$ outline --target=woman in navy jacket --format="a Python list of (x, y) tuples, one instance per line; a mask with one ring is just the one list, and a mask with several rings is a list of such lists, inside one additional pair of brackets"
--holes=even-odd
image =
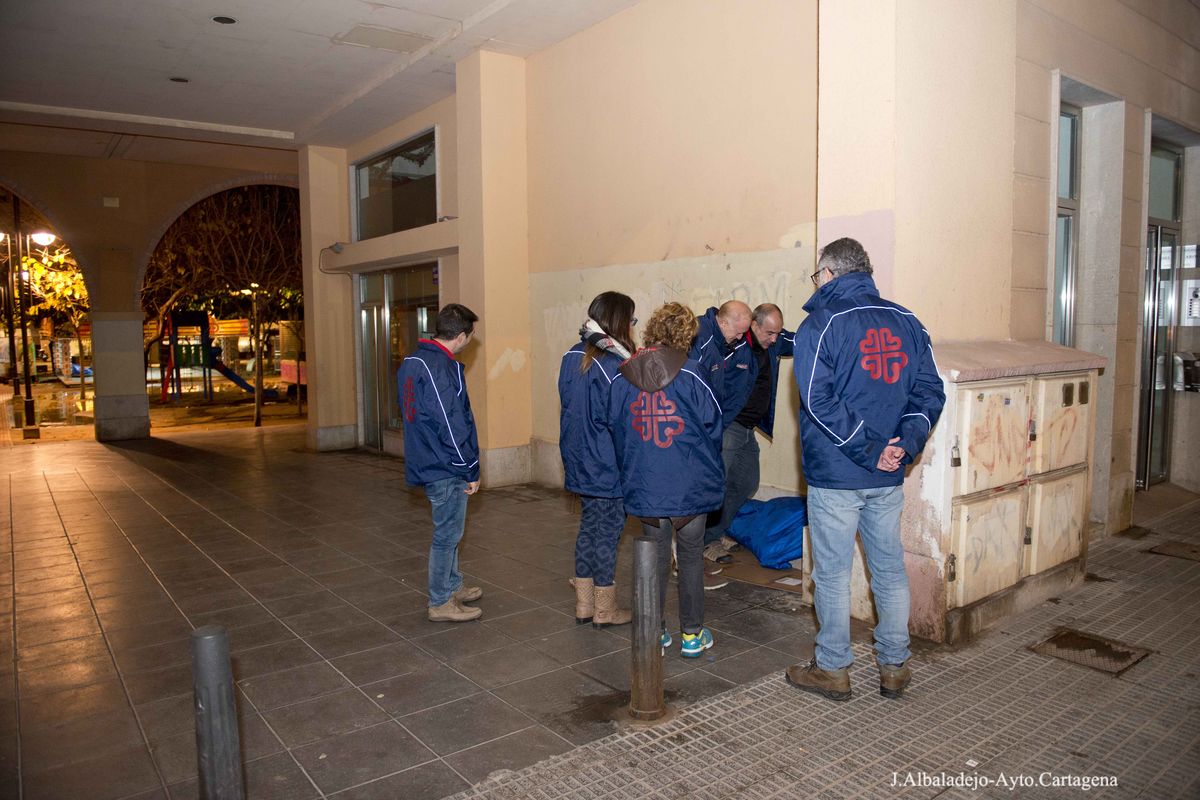
[(678, 540), (678, 584), (683, 656), (697, 657), (714, 642), (710, 631), (704, 627), (703, 568), (702, 551), (706, 514), (720, 507), (724, 497), (724, 475), (721, 457), (722, 421), (718, 400), (701, 373), (699, 363), (686, 354), (697, 329), (697, 320), (687, 307), (670, 302), (657, 310), (647, 324), (644, 336), (646, 347), (620, 367), (620, 374), (612, 383), (608, 412), (627, 512), (642, 518), (644, 535), (657, 539), (661, 591), (660, 606), (664, 601), (671, 551), (672, 529)]
[(580, 495), (582, 511), (575, 549), (576, 624), (591, 622), (596, 628), (630, 623), (630, 611), (618, 609), (614, 581), (617, 547), (626, 519), (619, 476), (611, 436), (604, 419), (612, 382), (633, 349), (632, 328), (636, 322), (634, 301), (624, 294), (610, 291), (599, 294), (588, 308), (588, 318), (580, 330), (581, 341), (563, 355), (558, 382), (561, 408), (560, 425), (560, 448), (565, 474), (565, 488)]

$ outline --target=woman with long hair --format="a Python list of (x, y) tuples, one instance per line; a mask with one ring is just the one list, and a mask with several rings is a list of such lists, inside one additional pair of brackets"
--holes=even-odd
[(572, 580), (576, 594), (576, 624), (591, 622), (597, 628), (630, 623), (631, 612), (617, 608), (615, 577), (617, 546), (626, 520), (623, 497), (611, 435), (606, 424), (609, 391), (621, 363), (630, 357), (633, 350), (634, 302), (629, 296), (608, 290), (595, 297), (588, 308), (588, 318), (580, 329), (580, 341), (563, 355), (558, 382), (561, 407), (560, 426), (560, 451), (564, 467), (566, 488), (580, 496), (582, 512), (575, 550), (575, 574)]
[[(721, 507), (724, 497), (724, 469), (721, 457), (722, 425), (720, 405), (695, 360), (686, 355), (699, 325), (693, 313), (680, 303), (668, 303), (654, 312), (644, 331), (645, 347), (622, 365), (610, 391), (608, 418), (620, 471), (625, 509), (642, 520), (644, 535), (656, 540), (661, 592), (660, 607), (664, 604), (673, 533), (677, 537), (678, 583), (682, 656), (697, 657), (713, 645), (713, 633), (704, 627), (703, 540), (707, 513)], [(672, 642), (665, 630), (661, 638), (664, 648)]]

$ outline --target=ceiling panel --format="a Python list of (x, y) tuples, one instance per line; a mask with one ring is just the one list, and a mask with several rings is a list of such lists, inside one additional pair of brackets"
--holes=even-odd
[[(525, 57), (634, 4), (635, 0), (229, 0), (200, 3), (193, 0), (0, 0), (0, 29), (5, 31), (6, 48), (0, 49), (0, 122), (43, 122), (56, 116), (63, 126), (121, 131), (139, 120), (102, 118), (114, 114), (176, 121), (163, 132), (191, 126), (195, 137), (221, 139), (240, 134), (250, 143), (264, 140), (250, 135), (208, 130), (220, 126), (261, 128), (301, 143), (344, 145), (452, 93), (455, 62), (479, 47)], [(391, 50), (340, 44), (336, 41), (360, 24), (428, 37), (433, 44), (415, 57)], [(235, 17), (237, 25), (218, 25), (210, 19), (215, 13)], [(190, 79), (185, 85), (169, 82), (173, 75)], [(86, 111), (98, 114), (91, 120), (79, 118)]]

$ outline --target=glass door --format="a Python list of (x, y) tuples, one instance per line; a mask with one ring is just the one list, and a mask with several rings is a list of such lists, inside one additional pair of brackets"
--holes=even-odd
[(387, 308), (384, 302), (384, 275), (377, 273), (360, 276), (360, 327), (362, 394), (362, 434), (364, 446), (379, 450), (383, 450), (383, 427), (387, 419), (388, 375), (388, 331)]
[(1145, 489), (1168, 478), (1170, 459), (1170, 420), (1175, 326), (1177, 321), (1179, 231), (1152, 223), (1148, 231), (1143, 307), (1142, 375), (1140, 405), (1140, 425), (1138, 445), (1137, 488)]

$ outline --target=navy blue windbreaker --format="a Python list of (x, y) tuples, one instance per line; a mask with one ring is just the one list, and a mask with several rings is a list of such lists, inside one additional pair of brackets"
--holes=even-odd
[(710, 307), (703, 316), (698, 318), (699, 325), (697, 334), (687, 356), (697, 361), (700, 367), (700, 372), (713, 390), (721, 409), (723, 430), (734, 421), (744, 405), (749, 392), (739, 400), (730, 396), (731, 385), (740, 383), (738, 379), (731, 380), (730, 376), (736, 375), (742, 378), (753, 368), (754, 359), (747, 336), (743, 336), (732, 344), (728, 344), (717, 322), (718, 308)]
[(879, 457), (890, 438), (898, 436), (905, 453), (904, 463), (910, 463), (922, 450), (945, 402), (943, 386), (937, 371), (929, 335), (913, 313), (880, 297), (872, 277), (866, 273), (848, 273), (827, 283), (814, 294), (805, 306), (808, 315), (797, 333), (794, 351), (794, 368), (803, 411), (800, 415), (804, 475), (808, 484), (820, 488), (855, 489), (901, 485), (905, 469), (889, 473), (875, 469)]
[(606, 421), (610, 388), (622, 361), (616, 354), (604, 352), (590, 364), (586, 372), (579, 371), (587, 345), (581, 341), (565, 353), (561, 361), (558, 382), (560, 402), (560, 452), (564, 468), (566, 490), (585, 496), (605, 498), (619, 498), (623, 496), (612, 437)]
[(646, 347), (623, 364), (611, 387), (607, 420), (613, 436), (627, 513), (642, 517), (679, 517), (706, 513), (720, 507), (724, 499), (724, 471), (721, 456), (722, 425), (719, 405), (711, 388), (699, 372), (700, 365), (680, 351)]
[(466, 388), (463, 365), (436, 341), (421, 339), (415, 352), (404, 360), (397, 372), (399, 404), (404, 425), (404, 447), (406, 480), (411, 486), (422, 486), (445, 478), (459, 477), (468, 482), (479, 480), (479, 451), (475, 423)]
[[(743, 370), (739, 361), (734, 368), (725, 372), (724, 395), (729, 406), (736, 409), (730, 417), (727, 413), (723, 404), (723, 417), (725, 428), (734, 421), (748, 400), (755, 384), (758, 374), (758, 359), (754, 357), (749, 333), (735, 346), (749, 353), (749, 367)], [(773, 425), (776, 407), (776, 399), (780, 357), (793, 357), (795, 333), (783, 329), (773, 344), (767, 348), (768, 361), (771, 371), (770, 398), (768, 411), (757, 427), (768, 436), (773, 436)]]

